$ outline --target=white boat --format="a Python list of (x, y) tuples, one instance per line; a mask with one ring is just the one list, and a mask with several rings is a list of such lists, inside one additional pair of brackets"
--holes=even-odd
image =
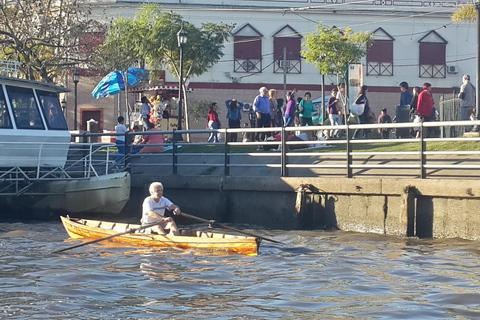
[(39, 218), (57, 217), (59, 212), (68, 213), (119, 213), (130, 197), (130, 175), (126, 172), (112, 172), (113, 159), (109, 158), (109, 149), (115, 144), (81, 143), (71, 143), (71, 136), (64, 117), (59, 99), (59, 93), (68, 92), (66, 88), (41, 82), (0, 76), (0, 218), (5, 218), (6, 213), (15, 214), (17, 218), (20, 211), (27, 211), (26, 217)]

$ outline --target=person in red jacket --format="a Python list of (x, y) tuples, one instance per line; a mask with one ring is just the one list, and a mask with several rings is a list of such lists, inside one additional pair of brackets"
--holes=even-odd
[[(427, 122), (434, 121), (435, 117), (434, 112), (434, 104), (432, 92), (431, 85), (430, 83), (423, 83), (423, 90), (418, 96), (417, 109), (417, 113), (420, 117), (422, 121)], [(432, 128), (427, 128), (425, 138), (432, 136), (433, 133)]]
[(424, 122), (425, 121), (433, 121), (434, 117), (433, 116), (433, 107), (434, 103), (432, 94), (431, 90), (431, 84), (429, 83), (424, 83), (423, 86), (423, 91), (419, 94), (418, 98), (417, 107), (417, 112)]

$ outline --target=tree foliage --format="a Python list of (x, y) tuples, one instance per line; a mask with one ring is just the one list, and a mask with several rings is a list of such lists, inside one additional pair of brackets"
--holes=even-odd
[(455, 12), (453, 14), (451, 18), (453, 22), (459, 23), (476, 21), (477, 19), (477, 11), (474, 5), (472, 4), (467, 4), (459, 7), (459, 9)]
[(358, 63), (361, 58), (365, 56), (368, 50), (373, 43), (374, 37), (370, 32), (361, 32), (355, 33), (351, 28), (347, 28), (343, 31), (335, 26), (326, 27), (321, 23), (317, 26), (316, 31), (305, 36), (304, 46), (306, 50), (301, 51), (307, 62), (311, 62), (315, 64), (316, 68), (324, 74), (340, 73), (346, 79), (346, 65), (354, 63)]
[(71, 70), (76, 64), (89, 61), (93, 46), (81, 41), (84, 34), (94, 31), (98, 31), (100, 26), (88, 18), (89, 10), (81, 6), (78, 0), (47, 1), (41, 0), (13, 0), (11, 1), (1, 1), (0, 6), (0, 58), (13, 61), (21, 62), (20, 71), (26, 78), (52, 82), (53, 78)]
[[(114, 21), (109, 31), (106, 43), (100, 49), (100, 54), (107, 56), (119, 57), (118, 61), (123, 62), (122, 69), (132, 65), (126, 65), (136, 59), (146, 61), (152, 70), (159, 70), (166, 67), (175, 77), (179, 78), (180, 53), (177, 41), (177, 34), (183, 22), (183, 16), (173, 12), (163, 12), (160, 6), (153, 4), (144, 4), (134, 18), (130, 19), (122, 17)], [(188, 41), (184, 50), (184, 78), (200, 75), (205, 72), (223, 56), (224, 41), (231, 35), (232, 25), (209, 23), (203, 24), (199, 27), (185, 22), (184, 27), (188, 34)], [(110, 67), (119, 69), (118, 65), (112, 63)], [(113, 52), (115, 47), (117, 51)]]

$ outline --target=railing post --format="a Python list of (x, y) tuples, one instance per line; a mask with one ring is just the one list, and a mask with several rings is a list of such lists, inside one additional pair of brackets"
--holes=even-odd
[(173, 130), (173, 133), (172, 138), (173, 136), (172, 143), (173, 143), (172, 147), (172, 169), (173, 175), (177, 175), (177, 160), (178, 162), (177, 155), (177, 146), (176, 141), (177, 139), (175, 138), (176, 136), (175, 130)]
[(424, 132), (429, 130), (425, 130), (424, 125), (423, 127), (423, 122), (420, 122), (420, 134), (421, 152), (421, 158), (420, 156), (421, 162), (421, 171), (420, 175), (421, 179), (425, 179), (426, 177), (426, 170), (425, 166), (426, 162), (426, 157), (425, 153), (426, 149), (426, 143), (424, 139)]
[[(129, 168), (130, 161), (130, 157), (126, 155), (128, 155), (131, 154), (132, 150), (132, 145), (135, 135), (129, 135), (129, 134), (128, 130), (125, 134), (125, 145), (124, 164), (124, 168), (127, 169), (128, 172), (130, 170), (126, 168)], [(132, 136), (133, 138), (133, 139), (131, 138)]]
[(229, 176), (230, 174), (229, 170), (230, 158), (229, 154), (230, 152), (229, 138), (228, 129), (225, 129), (225, 139), (224, 158), (224, 174), (225, 176)]
[(353, 173), (351, 165), (352, 165), (352, 147), (350, 137), (350, 129), (348, 124), (346, 124), (346, 142), (347, 162), (347, 178), (351, 178), (353, 177)]
[(282, 127), (281, 130), (281, 176), (284, 177), (288, 176), (287, 167), (287, 160), (286, 155), (287, 149), (286, 151), (287, 146), (286, 142), (287, 138), (285, 127)]

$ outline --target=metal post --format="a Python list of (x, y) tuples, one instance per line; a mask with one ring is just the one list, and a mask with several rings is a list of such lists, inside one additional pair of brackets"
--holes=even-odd
[[(475, 7), (477, 12), (477, 37), (476, 64), (476, 105), (475, 120), (479, 120), (480, 98), (479, 93), (480, 93), (479, 89), (480, 85), (480, 1), (478, 0), (474, 0)], [(473, 131), (478, 132), (480, 131), (479, 129), (480, 129), (478, 125), (475, 125)]]
[[(179, 96), (178, 117), (178, 121), (177, 130), (182, 130), (182, 126), (183, 100), (183, 45), (181, 45), (180, 48), (180, 69), (179, 90)], [(183, 138), (181, 133), (176, 135), (176, 140), (179, 141), (183, 141)]]
[(80, 74), (78, 70), (75, 70), (72, 75), (73, 77), (73, 81), (75, 86), (74, 89), (74, 130), (77, 130), (77, 115), (78, 97), (78, 83), (80, 78)]
[(74, 91), (74, 130), (77, 130), (77, 115), (78, 97), (78, 81), (75, 81), (74, 86), (75, 86)]
[[(177, 165), (178, 161), (177, 156), (177, 146), (175, 138), (174, 138), (172, 142), (173, 143), (172, 156), (172, 173), (173, 175), (177, 175), (178, 169)], [(176, 136), (175, 129), (172, 136), (174, 137)]]
[(346, 124), (346, 138), (347, 166), (347, 178), (351, 178), (353, 177), (353, 173), (351, 165), (352, 165), (352, 145), (350, 141), (350, 129), (348, 124)]
[[(178, 115), (178, 119), (177, 130), (182, 130), (183, 106), (183, 59), (184, 61), (183, 50), (185, 45), (187, 41), (187, 33), (184, 28), (184, 23), (182, 22), (180, 31), (177, 33), (177, 37), (178, 45), (180, 48), (180, 61), (179, 84), (179, 98)], [(183, 141), (182, 133), (177, 133), (179, 134), (174, 135), (174, 140), (179, 141)]]
[(284, 96), (286, 96), (287, 92), (287, 58), (287, 54), (286, 47), (284, 47), (283, 50), (283, 82)]
[(224, 176), (229, 176), (230, 174), (229, 167), (230, 169), (230, 154), (229, 156), (230, 151), (229, 138), (228, 129), (225, 129), (225, 136), (224, 161)]
[(282, 127), (281, 130), (281, 175), (282, 177), (286, 177), (288, 173), (287, 172), (287, 161), (286, 157), (287, 147), (286, 143), (287, 135), (285, 129), (285, 127)]
[(426, 177), (426, 170), (425, 166), (426, 162), (426, 157), (425, 153), (426, 149), (426, 143), (424, 139), (424, 135), (428, 130), (428, 128), (426, 128), (423, 126), (423, 122), (420, 122), (420, 133), (421, 153), (421, 171), (420, 175), (421, 179), (425, 179)]

